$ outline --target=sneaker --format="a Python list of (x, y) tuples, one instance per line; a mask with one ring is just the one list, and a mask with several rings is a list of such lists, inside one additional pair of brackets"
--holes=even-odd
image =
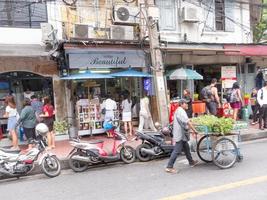
[(251, 125), (255, 125), (257, 123), (253, 122), (252, 121)]
[(189, 167), (194, 167), (200, 162), (197, 160), (193, 160), (193, 162), (189, 164), (191, 166)]
[(168, 173), (177, 174), (178, 172), (179, 171), (173, 168), (167, 168), (164, 170)]

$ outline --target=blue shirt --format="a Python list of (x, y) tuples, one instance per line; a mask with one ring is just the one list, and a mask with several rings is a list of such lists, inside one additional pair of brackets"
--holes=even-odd
[(32, 100), (31, 103), (31, 105), (33, 109), (37, 114), (41, 114), (42, 113), (43, 103), (41, 101), (37, 100)]

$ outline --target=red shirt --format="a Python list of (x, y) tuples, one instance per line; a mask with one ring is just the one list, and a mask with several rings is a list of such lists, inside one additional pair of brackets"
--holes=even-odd
[(49, 104), (45, 105), (44, 105), (42, 110), (43, 110), (44, 115), (47, 111), (48, 114), (48, 117), (53, 117), (54, 109), (55, 108), (51, 105), (47, 105)]

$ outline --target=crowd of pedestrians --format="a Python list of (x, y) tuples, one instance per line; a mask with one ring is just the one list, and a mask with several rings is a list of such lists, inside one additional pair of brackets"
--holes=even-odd
[(18, 112), (15, 100), (13, 95), (9, 95), (5, 97), (5, 101), (6, 107), (4, 117), (8, 119), (7, 128), (10, 137), (12, 141), (12, 145), (11, 149), (15, 150), (19, 150), (18, 141), (18, 135), (19, 129), (22, 129), (25, 136), (28, 142), (28, 150), (32, 148), (34, 144), (35, 134), (35, 127), (37, 123), (41, 122), (46, 124), (49, 128), (49, 132), (47, 136), (48, 142), (48, 148), (55, 148), (55, 136), (53, 130), (54, 114), (54, 108), (51, 104), (50, 97), (44, 97), (41, 102), (35, 95), (28, 96), (29, 92), (26, 92), (27, 96), (23, 102), (23, 107), (20, 113)]

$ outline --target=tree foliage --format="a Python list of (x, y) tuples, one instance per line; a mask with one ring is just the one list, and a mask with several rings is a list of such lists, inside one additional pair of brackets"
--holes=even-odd
[(255, 44), (256, 43), (263, 42), (267, 42), (267, 0), (262, 0), (262, 10), (259, 23), (256, 25), (253, 31), (253, 36)]

